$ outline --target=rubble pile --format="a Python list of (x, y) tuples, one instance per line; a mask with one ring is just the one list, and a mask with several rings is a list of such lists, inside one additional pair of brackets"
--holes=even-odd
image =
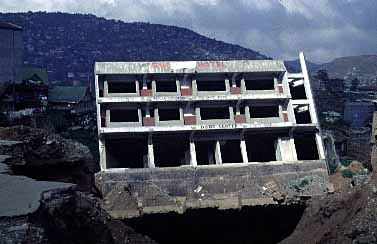
[(291, 236), (280, 243), (283, 244), (299, 243), (326, 244), (339, 243), (346, 244), (377, 243), (377, 178), (375, 175), (367, 184), (345, 189), (341, 192), (336, 192), (333, 194), (321, 197), (314, 197), (306, 203), (307, 207), (300, 221)]

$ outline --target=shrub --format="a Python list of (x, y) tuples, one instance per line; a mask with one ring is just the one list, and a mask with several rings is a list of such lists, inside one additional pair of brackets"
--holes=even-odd
[(342, 176), (345, 178), (352, 178), (353, 176), (352, 170), (351, 172), (349, 169), (346, 169), (342, 171)]
[(341, 164), (346, 167), (348, 167), (352, 162), (352, 160), (341, 160)]

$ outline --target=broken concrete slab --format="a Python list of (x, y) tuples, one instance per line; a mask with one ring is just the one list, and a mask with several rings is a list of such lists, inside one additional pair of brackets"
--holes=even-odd
[(327, 168), (324, 160), (291, 163), (237, 164), (232, 165), (191, 167), (190, 166), (174, 168), (136, 169), (117, 169), (102, 171), (96, 175), (96, 183), (104, 197), (104, 209), (108, 211), (112, 217), (121, 219), (140, 216), (146, 214), (174, 212), (183, 213), (188, 209), (207, 208), (230, 209), (238, 209), (244, 206), (250, 206), (276, 204), (285, 204), (307, 196), (326, 194), (330, 184), (328, 180)]
[(13, 176), (4, 174), (0, 174), (0, 217), (23, 216), (35, 212), (39, 208), (40, 204), (40, 200), (43, 193), (47, 191), (58, 191), (66, 189), (66, 190), (75, 186), (72, 184), (55, 182), (37, 181), (27, 177), (21, 176)]

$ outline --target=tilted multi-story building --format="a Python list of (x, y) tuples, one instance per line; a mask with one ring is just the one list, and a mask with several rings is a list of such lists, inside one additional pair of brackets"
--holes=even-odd
[(96, 91), (101, 172), (96, 175), (96, 182), (106, 199), (105, 208), (115, 217), (134, 217), (145, 213), (182, 212), (190, 208), (239, 208), (247, 205), (276, 204), (298, 196), (320, 194), (327, 192), (328, 176), (321, 136), (304, 57), (300, 54), (302, 72), (293, 74), (287, 72), (283, 61), (267, 60), (168, 62), (101, 62), (95, 64)]

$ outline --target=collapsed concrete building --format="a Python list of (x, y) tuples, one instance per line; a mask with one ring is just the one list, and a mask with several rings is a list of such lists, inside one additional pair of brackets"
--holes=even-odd
[(300, 57), (302, 73), (288, 73), (282, 61), (268, 60), (166, 62), (100, 62), (95, 64), (95, 78), (101, 172), (96, 174), (96, 183), (105, 198), (104, 207), (115, 218), (137, 217), (143, 214), (174, 212), (183, 213), (188, 209), (205, 208), (233, 209), (248, 206), (281, 203), (304, 196), (323, 194), (328, 191), (328, 170), (304, 56), (301, 52)]

